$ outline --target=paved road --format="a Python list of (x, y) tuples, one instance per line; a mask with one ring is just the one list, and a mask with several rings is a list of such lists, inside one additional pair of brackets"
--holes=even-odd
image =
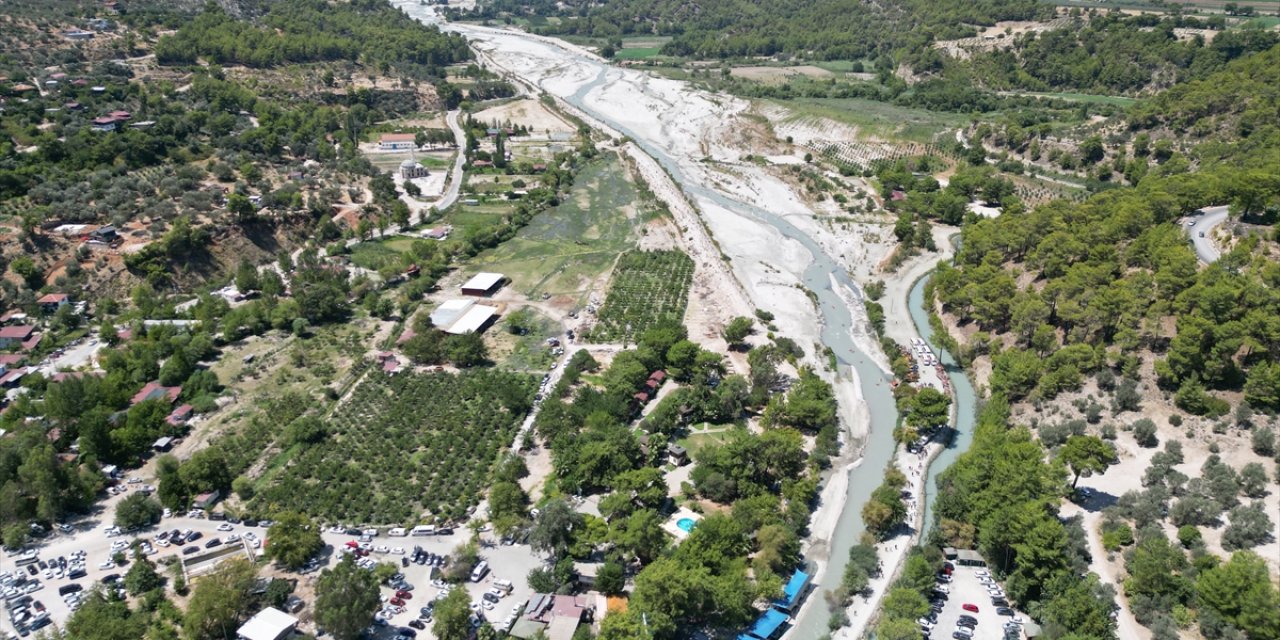
[(1197, 216), (1192, 218), (1193, 223), (1188, 230), (1195, 251), (1199, 260), (1206, 264), (1212, 264), (1220, 258), (1220, 252), (1212, 240), (1212, 231), (1219, 225), (1227, 219), (1229, 207), (1224, 205), (1200, 209)]

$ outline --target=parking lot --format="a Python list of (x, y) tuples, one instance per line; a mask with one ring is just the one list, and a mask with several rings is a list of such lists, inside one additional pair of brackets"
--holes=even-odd
[[(246, 537), (266, 538), (266, 528), (181, 516), (164, 518), (158, 526), (128, 535), (112, 535), (110, 524), (87, 520), (75, 526), (70, 533), (53, 532), (31, 547), (44, 562), (66, 557), (70, 568), (73, 555), (83, 550), (85, 576), (71, 580), (68, 570), (44, 569), (37, 567), (35, 576), (16, 564), (18, 554), (5, 553), (0, 570), (38, 582), (28, 608), (34, 610), (35, 600), (45, 608), (53, 625), (62, 625), (71, 614), (71, 609), (59, 593), (59, 588), (74, 583), (86, 590), (114, 574), (123, 578), (129, 567), (118, 567), (108, 562), (115, 552), (131, 545), (133, 540), (148, 541), (152, 547), (148, 557), (159, 565), (164, 558), (181, 556), (184, 546), (198, 546), (202, 553), (213, 538)], [(496, 624), (511, 614), (513, 606), (524, 603), (533, 595), (526, 583), (527, 574), (544, 563), (527, 545), (501, 545), (487, 533), (482, 535), (481, 558), (488, 562), (490, 570), (479, 582), (467, 582), (463, 586), (486, 619)], [(393, 638), (395, 626), (403, 627), (419, 617), (421, 607), (440, 595), (444, 590), (432, 584), (431, 565), (410, 564), (403, 568), (402, 558), (408, 558), (416, 545), (438, 556), (451, 554), (456, 546), (471, 538), (471, 531), (461, 528), (443, 536), (396, 537), (381, 535), (369, 539), (370, 560), (394, 563), (414, 587), (401, 613), (389, 617), (390, 625), (382, 635)], [(330, 566), (341, 559), (341, 550), (360, 537), (329, 530), (321, 534), (327, 546), (323, 566)], [(162, 545), (155, 540), (158, 533), (175, 529), (199, 532), (200, 537), (191, 543)], [(486, 610), (483, 604), (483, 594), (502, 578), (512, 583), (513, 591)], [(0, 624), (4, 632), (17, 631), (6, 614)], [(395, 595), (395, 590), (382, 586), (383, 598), (388, 601)], [(299, 577), (304, 580), (319, 574), (317, 570)], [(418, 637), (430, 637), (429, 626), (426, 633), (419, 632)], [(393, 553), (397, 549), (404, 549), (404, 554)]]
[[(990, 579), (988, 570), (978, 567), (954, 565), (949, 582), (940, 581), (939, 588), (946, 591), (945, 599), (937, 599), (942, 605), (941, 611), (937, 611), (936, 622), (928, 636), (932, 640), (971, 638), (975, 640), (1004, 640), (1006, 636), (1005, 625), (1015, 621), (1025, 621), (1025, 616), (1016, 613), (1012, 616), (997, 614), (998, 606), (994, 604), (990, 584), (1003, 596), (1003, 589), (993, 583), (983, 582), (984, 578)], [(960, 625), (961, 616), (968, 616), (977, 623), (968, 626), (969, 635)], [(1015, 635), (1009, 637), (1019, 639), (1023, 637), (1019, 626)], [(977, 611), (964, 609), (965, 604), (972, 605)]]

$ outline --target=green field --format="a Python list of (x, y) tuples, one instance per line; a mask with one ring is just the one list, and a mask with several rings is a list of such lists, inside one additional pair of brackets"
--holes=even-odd
[(660, 54), (660, 48), (654, 47), (638, 47), (634, 48), (624, 48), (615, 53), (615, 59), (620, 60), (635, 60), (652, 58)]
[(864, 134), (877, 136), (887, 139), (897, 139), (928, 143), (944, 130), (964, 125), (969, 118), (962, 114), (936, 112), (920, 109), (899, 106), (877, 101), (858, 99), (801, 98), (790, 100), (778, 100), (774, 102), (793, 111), (797, 119), (812, 116), (827, 118), (859, 127)]
[[(473, 263), (485, 270), (504, 273), (512, 279), (512, 287), (533, 298), (544, 294), (586, 296), (586, 283), (609, 269), (618, 255), (632, 245), (638, 227), (647, 216), (635, 208), (639, 195), (627, 178), (625, 169), (615, 155), (611, 154), (593, 161), (581, 170), (568, 197), (557, 206), (538, 216), (511, 240), (478, 256)], [(462, 212), (479, 210), (483, 206), (461, 207)]]
[(1137, 102), (1137, 99), (1121, 96), (1112, 96), (1063, 92), (1012, 92), (1006, 92), (1007, 94), (1040, 97), (1095, 104), (1105, 104), (1123, 107), (1127, 107)]
[(621, 256), (613, 274), (607, 295), (597, 314), (597, 322), (589, 331), (590, 339), (600, 343), (631, 340), (648, 329), (665, 321), (682, 321), (687, 305), (694, 268), (693, 260), (680, 250), (661, 251), (630, 251)]
[(350, 257), (353, 263), (360, 267), (376, 271), (386, 264), (396, 264), (400, 255), (408, 251), (415, 240), (407, 237), (398, 236), (385, 239), (379, 239), (361, 243), (354, 246), (351, 251)]

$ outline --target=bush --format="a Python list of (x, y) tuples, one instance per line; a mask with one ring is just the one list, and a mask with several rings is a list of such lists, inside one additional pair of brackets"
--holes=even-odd
[(1104, 531), (1102, 539), (1103, 545), (1108, 551), (1115, 551), (1125, 546), (1131, 545), (1134, 541), (1133, 530), (1126, 524), (1119, 524), (1119, 525)]
[(1183, 417), (1179, 414), (1172, 414), (1169, 418), (1169, 424), (1174, 427), (1180, 427), (1183, 423)]
[(1271, 533), (1274, 525), (1260, 501), (1250, 506), (1238, 506), (1232, 509), (1229, 515), (1230, 523), (1223, 532), (1222, 543), (1225, 550), (1232, 551), (1254, 547), (1267, 542), (1271, 537)]
[(1101, 427), (1100, 431), (1102, 439), (1113, 441), (1117, 439), (1117, 431), (1114, 425), (1108, 424)]
[(1270, 456), (1275, 454), (1275, 442), (1276, 440), (1274, 432), (1268, 427), (1255, 430), (1252, 435), (1251, 444), (1252, 449), (1257, 455)]
[(1190, 525), (1180, 526), (1177, 532), (1178, 539), (1184, 548), (1191, 548), (1201, 541), (1202, 537), (1200, 530), (1196, 526)]
[(1140, 446), (1149, 448), (1157, 446), (1158, 442), (1156, 425), (1153, 421), (1147, 418), (1137, 420), (1133, 425), (1133, 429), (1135, 440)]

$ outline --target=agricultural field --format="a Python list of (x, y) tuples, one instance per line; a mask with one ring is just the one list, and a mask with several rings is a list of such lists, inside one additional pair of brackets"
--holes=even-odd
[[(585, 302), (592, 281), (608, 270), (619, 254), (631, 247), (636, 237), (638, 227), (656, 215), (652, 203), (643, 203), (616, 154), (606, 154), (583, 167), (576, 179), (568, 197), (553, 209), (536, 217), (511, 240), (476, 257), (474, 263), (485, 270), (506, 273), (512, 280), (512, 287), (531, 299), (543, 296), (571, 296), (579, 303)], [(464, 207), (462, 211), (479, 209), (481, 207)]]
[(281, 454), (291, 460), (257, 495), (254, 502), (263, 513), (275, 508), (298, 510), (322, 521), (367, 524), (413, 524), (421, 520), (447, 521), (460, 518), (484, 494), (491, 466), (501, 450), (510, 445), (531, 404), (537, 377), (492, 369), (449, 374), (403, 372), (394, 376), (371, 370), (329, 419), (323, 420), (323, 429)]
[(858, 127), (862, 136), (874, 136), (882, 139), (911, 141), (922, 143), (932, 142), (943, 131), (967, 124), (968, 118), (961, 114), (946, 113), (906, 107), (862, 99), (800, 98), (775, 102), (793, 112), (796, 119), (819, 117)]
[(647, 329), (664, 320), (682, 321), (687, 304), (694, 268), (693, 260), (680, 250), (660, 251), (633, 251), (623, 254), (618, 260), (605, 301), (597, 313), (597, 322), (590, 330), (590, 340), (601, 343), (632, 340)]

